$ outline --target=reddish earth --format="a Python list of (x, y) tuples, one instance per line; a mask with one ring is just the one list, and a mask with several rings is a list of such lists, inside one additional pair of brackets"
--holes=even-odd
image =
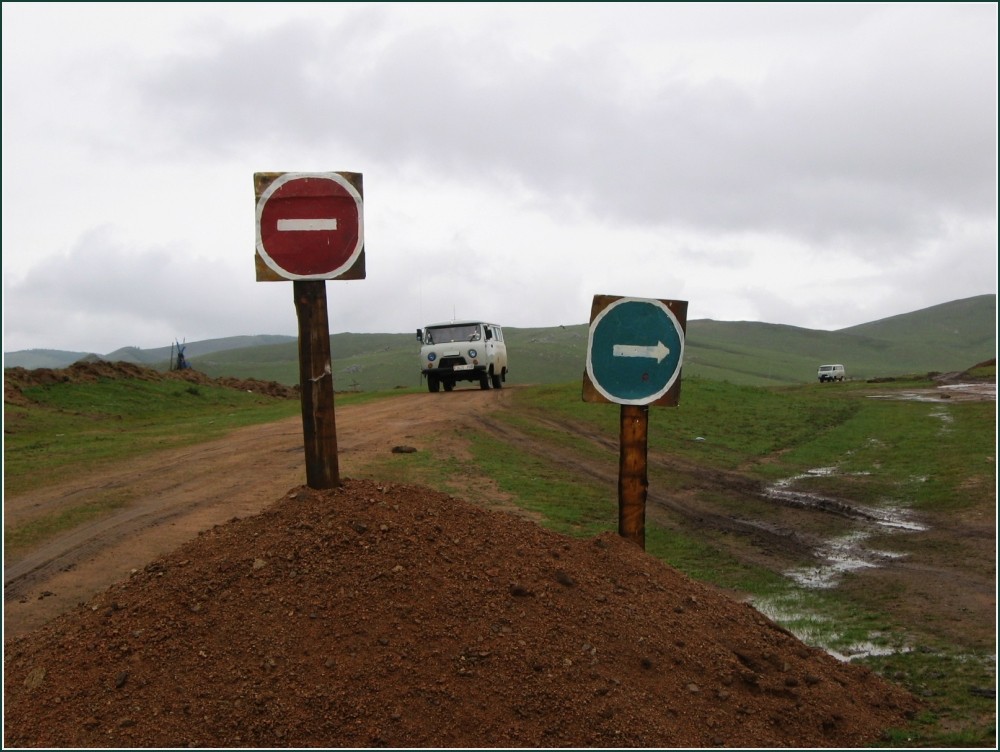
[[(298, 419), (239, 430), (225, 440), (145, 457), (120, 470), (79, 477), (72, 482), (4, 501), (7, 524), (113, 492), (135, 499), (119, 514), (80, 528), (5, 565), (5, 745), (36, 747), (330, 747), (637, 746), (846, 747), (874, 745), (888, 728), (903, 726), (919, 705), (907, 692), (867, 671), (808, 647), (750, 607), (685, 577), (614, 535), (583, 541), (559, 536), (502, 509), (504, 495), (488, 488), (469, 493), (475, 504), (425, 488), (374, 480), (347, 480), (342, 488), (320, 493), (304, 488), (301, 426)], [(463, 425), (500, 425), (489, 414), (510, 405), (512, 391), (457, 390), (447, 396), (458, 410), (442, 417), (439, 395), (408, 395), (362, 406), (337, 408), (341, 475), (350, 479), (392, 456), (392, 447), (431, 441), (463, 452)], [(745, 488), (747, 481), (708, 474), (701, 482)]]
[(41, 747), (487, 747), (866, 746), (918, 707), (912, 696), (867, 671), (811, 649), (749, 607), (685, 578), (614, 534), (586, 541), (565, 538), (515, 516), (485, 509), (427, 488), (350, 480), (339, 490), (319, 492), (297, 487), (259, 514), (215, 527), (42, 628), (6, 644), (5, 739), (7, 745)]

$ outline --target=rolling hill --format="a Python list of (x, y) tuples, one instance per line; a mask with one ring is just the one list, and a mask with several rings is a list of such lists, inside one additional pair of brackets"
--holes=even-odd
[[(163, 347), (146, 349), (135, 347), (123, 347), (103, 355), (92, 353), (72, 351), (37, 349), (24, 350), (4, 353), (4, 368), (19, 367), (28, 369), (45, 368), (61, 368), (85, 358), (92, 359), (97, 358), (110, 362), (121, 361), (150, 366), (168, 367), (175, 349), (173, 345)], [(184, 343), (185, 355), (188, 359), (206, 354), (241, 348), (249, 348), (279, 343), (294, 343), (298, 340), (295, 336), (278, 335), (253, 335), (220, 338)]]
[[(814, 381), (819, 363), (844, 363), (850, 378), (858, 379), (933, 372), (959, 371), (996, 356), (996, 295), (980, 295), (832, 332), (769, 323), (718, 321), (703, 319), (688, 321), (684, 374), (744, 384), (775, 385)], [(371, 391), (423, 385), (417, 360), (418, 348), (413, 333), (339, 333), (330, 337), (336, 389)], [(275, 334), (226, 338), (187, 343), (185, 355), (194, 367), (208, 375), (263, 379), (292, 385), (299, 381), (297, 338)], [(511, 363), (510, 383), (559, 383), (580, 379), (585, 366), (588, 324), (539, 328), (504, 328)], [(30, 350), (4, 354), (4, 366), (62, 368), (83, 357), (84, 353), (44, 350)], [(127, 347), (101, 357), (107, 360), (122, 360), (165, 369), (169, 367), (171, 347), (144, 350)]]

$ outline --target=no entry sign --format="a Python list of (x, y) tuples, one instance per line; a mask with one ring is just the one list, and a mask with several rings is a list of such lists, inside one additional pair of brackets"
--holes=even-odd
[(254, 173), (256, 233), (255, 267), (258, 281), (291, 280), (299, 327), (299, 376), (307, 482), (310, 488), (325, 489), (340, 486), (329, 326), (325, 282), (329, 279), (361, 279), (365, 278), (362, 174), (349, 172)]
[(256, 215), (256, 248), (258, 279), (264, 281), (277, 279), (300, 280), (355, 279), (364, 278), (364, 244), (363, 201), (361, 191), (361, 175), (356, 173), (255, 173), (255, 185), (257, 192)]

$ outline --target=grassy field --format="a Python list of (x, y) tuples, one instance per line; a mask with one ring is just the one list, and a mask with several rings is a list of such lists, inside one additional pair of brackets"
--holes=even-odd
[[(992, 327), (995, 302), (991, 299), (971, 307), (953, 303), (954, 317), (942, 314), (932, 327), (918, 313), (873, 328), (830, 332), (754, 322), (691, 321), (687, 329), (684, 377), (701, 377), (751, 385), (790, 385), (814, 382), (819, 363), (845, 363), (849, 378), (859, 380), (902, 373), (959, 370), (996, 354)], [(330, 337), (335, 383), (337, 389), (375, 391), (403, 387), (421, 387), (418, 357), (419, 348), (412, 334), (340, 334)], [(505, 329), (513, 384), (565, 383), (579, 378), (586, 361), (588, 325), (580, 324), (555, 327)], [(298, 379), (296, 346), (295, 342), (210, 353), (194, 359), (196, 367), (212, 376), (228, 375), (273, 380), (293, 385)]]
[[(931, 516), (994, 512), (996, 504), (996, 404), (991, 401), (949, 404), (946, 418), (924, 403), (868, 398), (873, 386), (860, 383), (761, 387), (686, 377), (679, 408), (650, 411), (649, 449), (701, 467), (744, 473), (765, 483), (801, 474), (812, 468), (839, 467), (839, 474), (811, 478), (812, 490), (878, 508), (905, 495), (913, 509)], [(910, 728), (885, 744), (896, 747), (990, 746), (995, 740), (996, 701), (983, 690), (995, 687), (995, 646), (941, 638), (932, 625), (906, 622), (883, 595), (855, 586), (816, 591), (800, 587), (779, 572), (745, 563), (712, 537), (647, 524), (647, 551), (699, 580), (751, 596), (755, 605), (811, 643), (839, 653), (861, 643), (872, 643), (871, 655), (857, 659), (927, 699), (927, 710)], [(4, 492), (10, 494), (64, 478), (83, 468), (218, 437), (238, 427), (297, 415), (299, 403), (217, 387), (173, 382), (108, 381), (97, 384), (60, 384), (27, 390), (34, 406), (5, 405)], [(588, 536), (617, 528), (615, 491), (569, 472), (546, 456), (482, 433), (471, 433), (466, 455), (435, 456), (433, 448), (366, 469), (372, 477), (432, 485), (453, 493), (467, 492), (469, 477), (483, 479), (541, 523), (570, 536)], [(588, 456), (599, 451), (573, 434), (554, 429), (553, 422), (588, 426), (595, 432), (617, 438), (618, 406), (582, 403), (579, 381), (512, 391), (515, 408), (499, 416), (536, 439)], [(55, 530), (5, 531), (5, 544), (24, 545), (19, 535), (37, 542)], [(878, 386), (881, 391), (897, 392), (931, 385), (914, 379)], [(52, 521), (57, 532), (105, 510), (81, 510), (83, 516)], [(338, 393), (338, 404), (375, 399), (385, 395)], [(995, 571), (995, 559), (978, 565)], [(111, 499), (107, 504), (126, 504), (128, 499)]]

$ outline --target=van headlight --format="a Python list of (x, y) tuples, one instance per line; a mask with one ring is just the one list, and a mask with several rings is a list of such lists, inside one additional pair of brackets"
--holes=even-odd
[(476, 349), (469, 349), (468, 351), (468, 355), (472, 358), (476, 358), (478, 354)]
[(433, 363), (436, 359), (437, 355), (433, 352), (431, 352), (427, 354), (427, 358), (428, 362), (432, 362)]

